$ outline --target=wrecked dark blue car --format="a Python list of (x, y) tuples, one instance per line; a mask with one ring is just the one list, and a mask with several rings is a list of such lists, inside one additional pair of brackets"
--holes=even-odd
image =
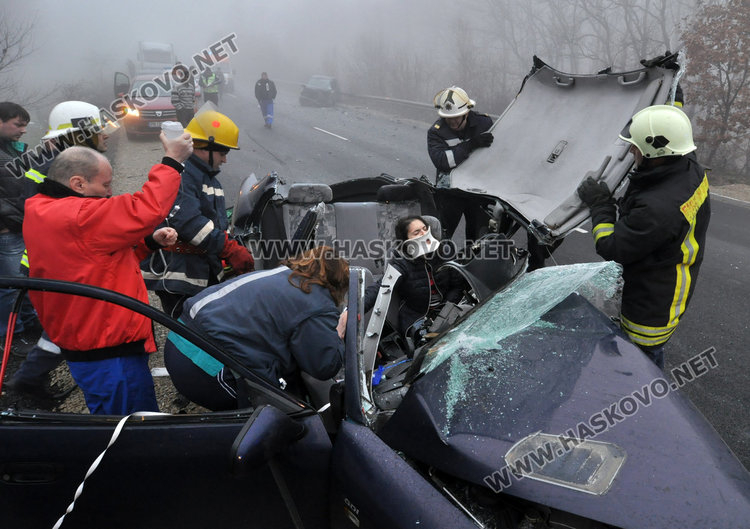
[[(394, 272), (383, 247), (358, 244), (391, 239), (395, 220), (408, 213), (434, 214), (431, 183), (380, 176), (337, 183), (283, 185), (275, 174), (243, 184), (233, 215), (233, 230), (254, 250), (258, 268), (274, 268), (285, 253), (320, 241), (346, 252), (352, 264), (347, 306), (349, 314), (344, 369), (333, 381), (305, 380), (305, 395), (292, 395), (266, 383), (215, 345), (159, 311), (123, 296), (83, 285), (0, 277), (0, 287), (37, 288), (97, 297), (136, 309), (185, 337), (231, 368), (244, 389), (243, 407), (235, 411), (184, 415), (94, 416), (15, 409), (0, 410), (0, 511), (4, 527), (51, 528), (77, 499), (59, 527), (94, 528), (234, 527), (487, 528), (664, 529), (743, 528), (750, 514), (750, 475), (679, 388), (716, 367), (712, 350), (704, 351), (666, 375), (620, 332), (616, 321), (620, 267), (608, 262), (549, 267), (527, 273), (525, 251), (500, 243), (513, 229), (526, 228), (542, 241), (553, 242), (587, 218), (573, 191), (582, 174), (595, 169), (614, 189), (624, 178), (631, 161), (617, 136), (635, 110), (669, 97), (673, 72), (655, 67), (622, 74), (568, 75), (539, 63), (494, 129), (494, 147), (474, 156), (452, 174), (453, 185), (488, 211), (495, 229), (449, 263), (466, 281), (465, 298), (434, 321), (420, 339), (406, 339), (394, 333)], [(588, 114), (586, 131), (599, 142), (589, 155), (576, 156), (581, 129), (553, 108), (581, 109), (585, 99), (590, 107), (606, 101), (607, 112)], [(525, 143), (523, 153), (500, 155), (504, 135), (515, 135), (532, 107), (546, 123), (534, 122), (544, 141)], [(364, 314), (364, 288), (379, 278), (382, 285), (373, 311)], [(501, 194), (493, 157), (517, 180)]]

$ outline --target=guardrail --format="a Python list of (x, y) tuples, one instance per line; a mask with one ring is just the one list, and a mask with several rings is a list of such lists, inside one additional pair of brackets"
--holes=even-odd
[(363, 105), (378, 110), (411, 119), (422, 121), (428, 124), (433, 123), (437, 118), (436, 110), (433, 105), (429, 104), (387, 97), (351, 94), (342, 94), (342, 102), (346, 104)]

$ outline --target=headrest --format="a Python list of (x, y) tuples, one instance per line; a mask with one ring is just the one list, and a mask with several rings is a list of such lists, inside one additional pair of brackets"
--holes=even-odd
[(416, 195), (414, 188), (412, 186), (401, 184), (388, 184), (380, 187), (377, 191), (376, 200), (379, 202), (402, 202), (415, 199)]
[(436, 217), (428, 215), (420, 215), (425, 221), (428, 225), (430, 229), (433, 236), (434, 237), (439, 240), (442, 239), (442, 229), (440, 220)]
[(295, 183), (290, 186), (287, 195), (287, 200), (289, 203), (302, 204), (316, 204), (320, 202), (331, 202), (333, 197), (331, 187), (325, 184), (313, 183)]

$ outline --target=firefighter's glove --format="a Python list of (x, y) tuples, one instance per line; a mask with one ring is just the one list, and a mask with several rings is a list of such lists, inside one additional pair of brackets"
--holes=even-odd
[(679, 70), (680, 66), (677, 60), (677, 53), (673, 53), (668, 51), (664, 54), (647, 60), (643, 58), (640, 62), (643, 66), (647, 67), (658, 66), (666, 69)]
[(221, 259), (225, 259), (237, 275), (243, 274), (254, 270), (254, 260), (252, 255), (248, 249), (241, 245), (235, 240), (229, 238), (227, 233), (224, 246), (220, 255)]
[(610, 191), (606, 184), (602, 181), (597, 181), (589, 175), (577, 188), (577, 193), (581, 200), (590, 208), (600, 204), (604, 204), (610, 201)]
[(488, 147), (493, 143), (494, 137), (490, 132), (485, 132), (469, 140), (469, 144), (472, 151), (480, 147)]

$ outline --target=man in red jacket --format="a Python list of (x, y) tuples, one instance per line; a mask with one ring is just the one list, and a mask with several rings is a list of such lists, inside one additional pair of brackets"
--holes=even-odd
[[(151, 250), (176, 242), (176, 233), (172, 228), (153, 229), (167, 216), (178, 193), (182, 163), (192, 154), (192, 142), (188, 134), (168, 142), (162, 133), (161, 138), (166, 154), (161, 163), (153, 166), (141, 191), (131, 195), (111, 196), (112, 169), (107, 159), (93, 149), (73, 146), (60, 154), (50, 168), (47, 179), (39, 186), (39, 193), (26, 201), (23, 232), (29, 256), (31, 277), (72, 281), (114, 290), (147, 303), (147, 291), (139, 270), (139, 261)], [(127, 309), (98, 300), (49, 292), (34, 292), (29, 295), (44, 327), (53, 342), (60, 347), (75, 381), (82, 390), (91, 413), (126, 414), (139, 410), (158, 411), (147, 355), (156, 349), (150, 320)]]

